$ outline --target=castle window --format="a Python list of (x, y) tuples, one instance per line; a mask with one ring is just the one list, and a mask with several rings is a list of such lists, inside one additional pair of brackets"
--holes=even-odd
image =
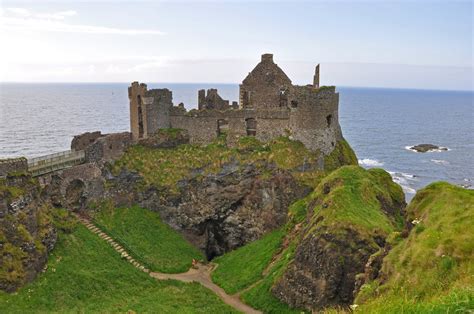
[(252, 118), (245, 119), (246, 125), (247, 136), (256, 136), (256, 131), (257, 123), (256, 119)]
[(229, 128), (229, 125), (227, 120), (223, 119), (219, 119), (217, 122), (217, 135), (219, 136), (227, 133)]
[(328, 128), (331, 127), (332, 120), (332, 116), (331, 114), (326, 117), (327, 126)]
[(291, 107), (293, 108), (297, 108), (298, 106), (298, 102), (294, 100), (292, 100), (291, 103)]
[(282, 88), (281, 90), (280, 88), (280, 107), (287, 107), (288, 103), (288, 98), (286, 89)]
[(140, 95), (137, 96), (138, 110), (138, 118), (139, 138), (143, 138), (144, 134), (143, 114), (142, 109), (142, 100)]

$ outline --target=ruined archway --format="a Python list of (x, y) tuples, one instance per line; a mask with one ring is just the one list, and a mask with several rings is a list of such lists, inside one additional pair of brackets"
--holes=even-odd
[(68, 185), (66, 189), (65, 198), (67, 206), (72, 210), (79, 210), (84, 206), (86, 197), (85, 199), (84, 193), (85, 185), (83, 181), (78, 179), (76, 179), (71, 181)]

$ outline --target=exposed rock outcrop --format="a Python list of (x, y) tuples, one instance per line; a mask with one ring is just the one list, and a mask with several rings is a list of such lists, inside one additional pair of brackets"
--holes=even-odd
[[(330, 306), (346, 306), (351, 305), (357, 290), (356, 281), (358, 274), (363, 274), (370, 258), (384, 249), (386, 236), (392, 231), (403, 226), (403, 209), (405, 205), (403, 193), (400, 187), (392, 182), (389, 174), (379, 169), (366, 170), (352, 166), (342, 168), (335, 171), (321, 182), (311, 197), (306, 225), (301, 234), (301, 240), (296, 250), (295, 256), (284, 274), (272, 289), (274, 295), (291, 306), (311, 310), (320, 309)], [(378, 271), (374, 263), (374, 272)]]
[(172, 193), (153, 188), (142, 191), (137, 190), (131, 191), (129, 187), (140, 186), (141, 176), (123, 171), (116, 177), (111, 178), (110, 183), (114, 188), (110, 190), (110, 195), (118, 204), (122, 203), (127, 205), (135, 202), (144, 207), (158, 212), (164, 221), (184, 234), (188, 240), (204, 251), (209, 259), (257, 239), (267, 232), (276, 229), (286, 222), (289, 204), (309, 191), (299, 185), (290, 173), (265, 162), (260, 162), (256, 164), (241, 164), (235, 161), (223, 166), (220, 172), (216, 174), (202, 174), (198, 170), (193, 178), (180, 180), (178, 193)]
[(14, 291), (25, 283), (32, 281), (43, 268), (47, 261), (48, 252), (52, 250), (56, 242), (57, 236), (56, 230), (53, 225), (48, 205), (41, 200), (37, 182), (28, 175), (19, 175), (15, 176), (8, 176), (0, 181), (0, 289), (9, 292)]

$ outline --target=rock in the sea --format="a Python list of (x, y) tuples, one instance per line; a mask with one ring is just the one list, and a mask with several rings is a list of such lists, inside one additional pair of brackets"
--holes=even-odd
[(449, 150), (445, 147), (440, 147), (436, 145), (430, 144), (420, 144), (410, 147), (411, 150), (414, 150), (421, 153), (425, 153), (426, 152), (439, 150), (440, 151), (445, 151)]

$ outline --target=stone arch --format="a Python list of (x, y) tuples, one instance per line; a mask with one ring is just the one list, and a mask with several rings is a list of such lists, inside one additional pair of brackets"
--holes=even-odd
[(143, 138), (144, 134), (144, 124), (142, 104), (142, 99), (140, 95), (137, 96), (138, 112), (138, 122), (139, 134), (139, 138)]
[(220, 119), (218, 120), (217, 121), (217, 136), (223, 135), (228, 133), (229, 128), (229, 124), (228, 120), (224, 119)]
[(248, 118), (246, 119), (245, 120), (246, 124), (246, 128), (247, 136), (256, 136), (257, 124), (257, 122), (255, 118)]
[(75, 179), (71, 181), (70, 181), (66, 188), (65, 194), (65, 198), (67, 206), (71, 209), (74, 210), (78, 210), (82, 208), (85, 203), (86, 198), (85, 197), (84, 193), (85, 187), (85, 185), (83, 181), (79, 179)]

